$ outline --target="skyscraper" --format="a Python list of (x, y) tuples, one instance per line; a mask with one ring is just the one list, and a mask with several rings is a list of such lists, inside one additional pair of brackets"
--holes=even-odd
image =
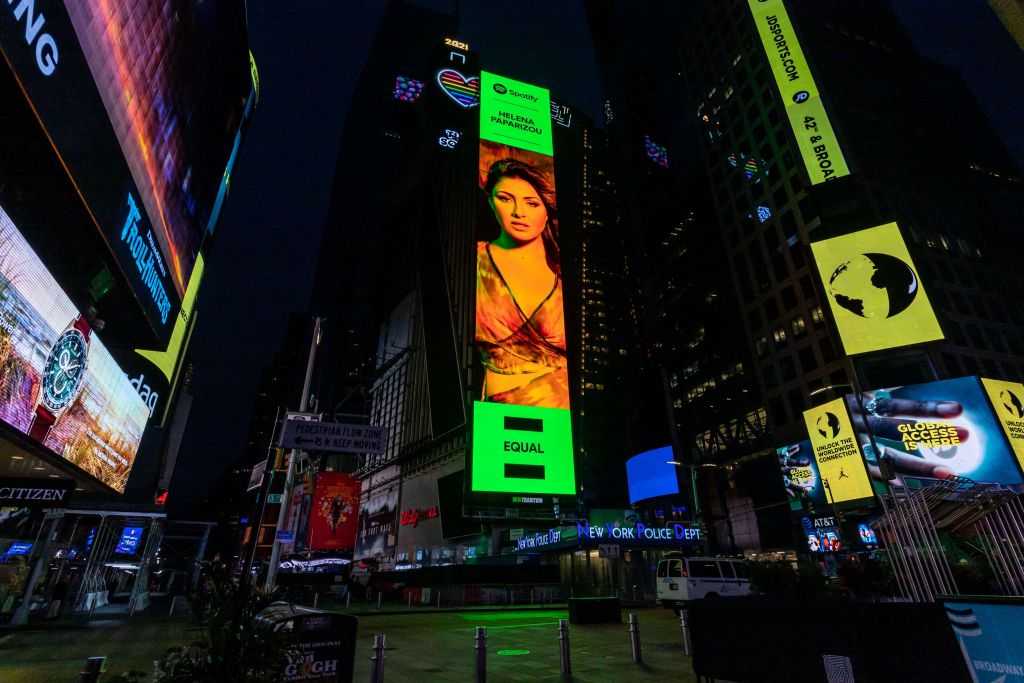
[[(1021, 183), (1012, 163), (957, 73), (917, 56), (887, 2), (859, 3), (856, 9), (839, 3), (786, 3), (795, 31), (785, 36), (790, 48), (798, 40), (849, 171), (820, 183), (820, 159), (800, 148), (802, 130), (792, 128), (770, 68), (779, 41), (763, 44), (748, 2), (705, 3), (681, 42), (681, 68), (689, 87), (693, 115), (700, 122), (703, 158), (711, 181), (711, 196), (725, 248), (723, 266), (730, 270), (756, 372), (758, 394), (764, 397), (772, 438), (778, 446), (804, 438), (803, 410), (854, 389), (897, 385), (968, 374), (1020, 377), (1022, 349), (1016, 342), (1022, 320), (1016, 302), (1005, 294), (1017, 286), (1015, 234), (1019, 234)], [(891, 222), (900, 228), (937, 315), (945, 339), (854, 356), (847, 354), (829, 311), (828, 292), (815, 273), (808, 243)]]

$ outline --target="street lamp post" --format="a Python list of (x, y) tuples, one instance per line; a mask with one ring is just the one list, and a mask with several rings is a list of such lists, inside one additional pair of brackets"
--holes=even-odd
[[(281, 551), (278, 537), (283, 526), (287, 509), (290, 503), (291, 489), (293, 485), (296, 464), (299, 454), (299, 449), (292, 449), (290, 455), (278, 517), (265, 586), (266, 591), (272, 590), (275, 585)], [(320, 341), (322, 318), (316, 317), (307, 364), (299, 411), (304, 413), (308, 407), (311, 384), (317, 349)]]

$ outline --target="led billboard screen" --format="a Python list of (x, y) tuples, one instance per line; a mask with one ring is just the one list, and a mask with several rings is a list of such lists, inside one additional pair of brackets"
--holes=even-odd
[(244, 12), (226, 3), (174, 3), (173, 10), (165, 0), (65, 0), (66, 9), (140, 195), (141, 204), (155, 228), (155, 234), (179, 295), (184, 293), (207, 226), (251, 85)]
[(811, 247), (830, 307), (846, 353), (852, 355), (942, 339), (942, 332), (897, 225), (890, 223), (884, 225), (813, 243)]
[(806, 503), (809, 508), (823, 508), (828, 502), (810, 441), (804, 440), (798, 443), (776, 449), (787, 497), (792, 511), (803, 511)]
[(626, 470), (630, 502), (632, 504), (645, 499), (668, 495), (676, 495), (680, 492), (673, 452), (669, 445), (639, 454), (626, 461)]
[(494, 218), (489, 236), (476, 244), (475, 344), (484, 371), (480, 398), (473, 404), (470, 491), (487, 493), (572, 495), (575, 491), (574, 453), (572, 443), (561, 268), (550, 122), (550, 103), (547, 90), (482, 71), (481, 78), (479, 180)]
[(360, 486), (360, 481), (349, 474), (336, 472), (321, 472), (316, 478), (309, 523), (309, 550), (320, 550), (353, 551), (357, 534)]
[(0, 207), (0, 420), (28, 435), (90, 475), (118, 491), (124, 491), (149, 415), (148, 406), (14, 225), (4, 210)]
[(848, 167), (835, 135), (784, 4), (782, 0), (747, 0), (755, 23), (804, 165), (812, 185), (849, 175)]
[(97, 230), (101, 234), (159, 341), (167, 342), (207, 230), (215, 223), (235, 155), (241, 123), (250, 109), (252, 87), (244, 2), (167, 3), (163, 0), (77, 0), (9, 3), (0, 27), (0, 46)]
[(817, 469), (817, 475), (826, 501), (831, 504), (870, 499), (874, 494), (858, 442), (844, 399), (839, 398), (803, 412), (810, 439), (812, 453)]
[(949, 624), (957, 640), (972, 680), (996, 683), (1009, 683), (1024, 680), (1024, 607), (1019, 600), (1008, 599), (983, 602), (977, 599), (948, 599), (943, 601)]
[[(1024, 483), (1019, 464), (976, 377), (963, 377), (944, 381), (879, 389), (862, 393), (859, 402), (854, 394), (845, 397), (857, 426), (860, 442), (868, 452), (872, 438), (882, 461), (893, 474), (929, 478), (965, 477), (976, 481), (1009, 485)], [(869, 451), (868, 460), (875, 460)], [(997, 413), (1003, 406), (996, 404)]]
[(3, 553), (9, 556), (22, 555), (26, 555), (30, 553), (33, 543), (27, 542), (16, 542), (11, 544), (7, 551)]
[(143, 533), (143, 528), (134, 526), (126, 526), (123, 531), (113, 552), (116, 554), (137, 554)]
[(397, 488), (372, 494), (358, 509), (358, 526), (354, 559), (367, 558), (393, 553), (396, 544), (399, 512), (398, 507), (399, 493)]
[(1003, 432), (1015, 455), (1020, 466), (1024, 469), (1024, 384), (1017, 382), (1010, 382), (985, 378), (981, 378), (982, 385), (993, 407), (995, 415), (1002, 427)]

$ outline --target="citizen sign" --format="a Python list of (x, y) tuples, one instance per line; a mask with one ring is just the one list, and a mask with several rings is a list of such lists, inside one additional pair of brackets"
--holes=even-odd
[(0, 507), (64, 507), (74, 487), (74, 481), (69, 479), (44, 480), (29, 478), (0, 478)]

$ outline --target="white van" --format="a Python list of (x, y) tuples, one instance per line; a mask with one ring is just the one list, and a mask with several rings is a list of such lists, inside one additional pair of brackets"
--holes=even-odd
[(750, 583), (742, 560), (723, 558), (689, 558), (681, 557), (661, 560), (658, 564), (656, 573), (657, 597), (663, 606), (677, 611), (689, 601), (704, 598), (732, 597), (746, 595), (750, 593)]

